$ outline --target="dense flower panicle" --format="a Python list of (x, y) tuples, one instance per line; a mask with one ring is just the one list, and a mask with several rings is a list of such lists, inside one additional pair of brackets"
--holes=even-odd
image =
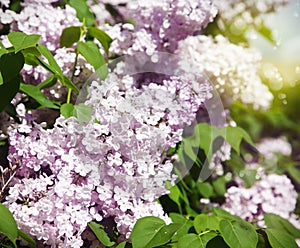
[(257, 150), (268, 160), (272, 160), (276, 159), (277, 155), (280, 154), (284, 156), (290, 156), (292, 152), (292, 148), (290, 143), (284, 137), (281, 137), (277, 138), (264, 138), (260, 143), (256, 145)]
[[(135, 83), (133, 77), (110, 73), (105, 81), (100, 84), (94, 80), (88, 91), (88, 97), (85, 103), (93, 108), (92, 120), (83, 124), (74, 118), (65, 119), (61, 117), (57, 119), (53, 129), (46, 130), (40, 125), (25, 120), (10, 132), (10, 151), (9, 160), (13, 163), (17, 161), (21, 162), (21, 167), (18, 171), (6, 203), (15, 216), (19, 225), (39, 239), (43, 240), (49, 245), (54, 244), (61, 245), (65, 242), (78, 242), (78, 247), (82, 240), (80, 236), (84, 230), (88, 221), (92, 219), (100, 220), (104, 217), (114, 216), (119, 231), (128, 236), (136, 220), (142, 216), (153, 215), (163, 218), (167, 221), (162, 208), (154, 199), (168, 192), (165, 187), (165, 181), (174, 181), (172, 174), (173, 166), (169, 157), (162, 153), (177, 144), (181, 139), (183, 128), (192, 122), (200, 105), (210, 97), (210, 86), (204, 82), (201, 86), (186, 78), (172, 77), (163, 81), (163, 84), (152, 83), (145, 85), (138, 89), (134, 87)], [(51, 209), (40, 215), (36, 216), (31, 211), (42, 206), (46, 202), (56, 202), (59, 206), (53, 205)], [(26, 207), (17, 199), (27, 199)], [(50, 183), (46, 186), (37, 186), (46, 180)], [(28, 218), (32, 219), (31, 224), (25, 224)], [(29, 181), (33, 188), (27, 185)]]
[(179, 41), (184, 39), (188, 36), (193, 34), (196, 31), (203, 29), (208, 23), (212, 21), (215, 16), (217, 11), (210, 0), (201, 1), (197, 0), (170, 0), (162, 1), (158, 0), (148, 1), (135, 0), (127, 3), (127, 7), (138, 28), (136, 29), (144, 29), (151, 34), (153, 40), (157, 43), (159, 51), (164, 51), (173, 52), (177, 47)]
[(218, 0), (214, 0), (214, 4), (218, 7), (218, 13), (222, 20), (228, 23), (236, 23), (237, 25), (245, 27), (247, 25), (252, 24), (263, 14), (276, 11), (281, 7), (285, 5), (291, 1), (287, 0), (264, 0), (260, 1), (250, 0), (230, 0), (226, 1)]
[(98, 25), (101, 25), (107, 22), (111, 24), (114, 24), (119, 23), (117, 22), (122, 20), (115, 20), (106, 8), (105, 4), (108, 4), (106, 3), (113, 5), (117, 10), (118, 11), (119, 9), (117, 5), (119, 4), (115, 1), (105, 1), (101, 0), (101, 1), (88, 0), (87, 2), (89, 7), (90, 7), (91, 12), (94, 14), (95, 18), (96, 21)]
[(55, 49), (59, 48), (59, 39), (61, 35), (64, 28), (71, 26), (80, 26), (81, 24), (77, 18), (75, 9), (71, 8), (70, 6), (66, 5), (64, 9), (57, 7), (53, 7), (51, 4), (52, 1), (48, 1), (26, 1), (23, 3), (24, 9), (20, 13), (15, 16), (15, 21), (12, 26), (14, 31), (20, 31), (24, 32), (28, 34), (40, 34), (41, 38), (40, 40), (42, 44), (46, 45), (50, 51), (55, 51)]
[[(112, 26), (104, 25), (103, 29), (107, 31), (110, 36), (115, 40), (111, 47), (112, 52), (121, 55), (144, 51), (149, 56), (153, 55), (155, 50), (159, 51), (172, 52), (177, 48), (179, 41), (184, 39), (195, 32), (203, 29), (208, 23), (212, 21), (216, 14), (217, 10), (212, 4), (210, 0), (203, 1), (183, 0), (170, 1), (172, 0), (162, 1), (157, 0), (151, 1), (144, 1), (137, 0), (133, 1), (125, 1), (126, 5), (124, 12), (127, 17), (132, 17), (136, 25), (135, 27), (129, 23), (123, 24), (120, 23)], [(129, 51), (126, 50), (130, 47)]]
[(256, 110), (257, 108), (266, 109), (270, 106), (273, 96), (266, 85), (263, 84), (258, 74), (261, 58), (260, 54), (253, 50), (232, 44), (224, 37), (220, 35), (214, 38), (207, 36), (200, 35), (188, 37), (186, 40), (180, 42), (179, 47), (176, 53), (182, 58), (179, 62), (179, 64), (185, 71), (203, 73), (207, 75), (216, 88), (223, 99), (225, 106), (235, 100), (239, 100), (245, 104), (251, 104)]
[(151, 35), (147, 33), (145, 29), (141, 29), (137, 31), (133, 25), (128, 23), (122, 24), (121, 23), (112, 26), (108, 24), (105, 24), (100, 27), (113, 39), (109, 51), (111, 56), (118, 55), (133, 55), (134, 53), (141, 52), (146, 53), (146, 55), (150, 56), (154, 54), (157, 48), (156, 42), (152, 39)]
[(220, 176), (224, 174), (224, 170), (223, 167), (222, 162), (229, 160), (231, 156), (231, 146), (226, 142), (224, 142), (221, 146), (213, 155), (209, 165), (209, 169), (213, 170), (214, 173), (213, 176)]
[[(64, 245), (67, 247), (81, 247), (82, 243), (80, 235), (86, 227), (86, 223), (92, 220), (92, 216), (89, 212), (88, 207), (91, 201), (91, 191), (88, 185), (79, 186), (71, 183), (73, 179), (69, 171), (63, 172), (70, 168), (63, 168), (59, 173), (55, 179), (53, 175), (49, 177), (45, 175), (41, 175), (35, 179), (31, 178), (24, 178), (9, 189), (9, 195), (5, 204), (9, 204), (8, 206), (13, 213), (19, 227), (29, 234), (34, 236), (39, 240), (47, 240), (47, 244), (54, 246), (58, 244), (62, 246), (60, 239), (62, 236), (64, 239)], [(23, 202), (18, 204), (15, 202)]]
[(291, 181), (287, 176), (283, 175), (269, 174), (271, 175), (263, 175), (261, 180), (256, 182), (251, 188), (246, 188), (242, 185), (230, 187), (225, 195), (226, 199), (225, 203), (222, 207), (229, 212), (242, 218), (248, 221), (257, 220), (259, 226), (264, 227), (263, 215), (266, 213), (273, 213), (279, 215), (284, 218), (294, 220), (296, 216), (292, 213), (294, 212), (297, 200), (297, 194)]

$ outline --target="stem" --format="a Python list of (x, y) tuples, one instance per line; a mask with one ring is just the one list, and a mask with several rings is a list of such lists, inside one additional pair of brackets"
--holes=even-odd
[(76, 55), (73, 68), (72, 76), (71, 77), (71, 81), (73, 82), (75, 74), (75, 72), (78, 60), (78, 53), (76, 49)]
[[(76, 50), (76, 55), (74, 63), (73, 70), (71, 78), (72, 83), (73, 82), (75, 74), (76, 67), (77, 65), (78, 57), (78, 53)], [(70, 103), (72, 90), (71, 88), (68, 88), (67, 103)]]
[(201, 236), (214, 230), (208, 230), (203, 232), (202, 232), (198, 235)]
[(70, 103), (72, 90), (71, 88), (68, 88), (67, 102), (69, 104)]

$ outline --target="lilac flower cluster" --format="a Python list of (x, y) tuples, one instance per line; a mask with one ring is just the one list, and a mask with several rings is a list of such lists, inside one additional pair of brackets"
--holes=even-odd
[[(55, 7), (51, 4), (57, 1), (49, 0), (40, 1), (32, 0), (26, 0), (22, 4), (23, 10), (19, 13), (7, 10), (10, 15), (11, 31), (21, 31), (27, 34), (37, 34), (41, 35), (40, 43), (44, 44), (53, 54), (57, 62), (62, 69), (65, 75), (71, 78), (72, 77), (76, 54), (74, 49), (70, 48), (60, 48), (59, 40), (63, 30), (67, 27), (74, 26), (82, 26), (81, 22), (76, 18), (76, 10), (67, 5), (63, 9), (59, 7)], [(27, 84), (37, 84), (45, 80), (51, 75), (47, 70), (40, 66), (34, 66), (25, 64), (22, 71), (23, 79)], [(92, 67), (88, 65), (81, 55), (79, 55), (76, 67), (74, 81), (75, 83), (79, 81), (84, 82), (93, 71)], [(53, 89), (43, 91), (50, 97), (55, 100), (62, 100), (62, 96), (66, 96), (66, 89), (57, 84)], [(2, 36), (1, 38), (5, 47), (9, 47), (11, 45), (6, 36)]]
[(210, 86), (204, 82), (201, 86), (185, 78), (174, 77), (164, 80), (162, 85), (155, 82), (145, 85), (139, 89), (134, 87), (135, 81), (133, 77), (112, 72), (103, 83), (93, 81), (90, 87), (86, 105), (93, 107), (92, 121), (81, 123), (75, 118), (65, 119), (61, 117), (57, 119), (54, 128), (46, 130), (29, 119), (10, 131), (10, 153), (9, 158), (12, 164), (20, 160), (21, 167), (18, 171), (5, 203), (13, 213), (20, 227), (48, 245), (80, 247), (82, 243), (81, 234), (92, 219), (100, 220), (104, 217), (113, 216), (121, 233), (129, 234), (136, 220), (141, 217), (148, 215), (158, 216), (167, 220), (161, 207), (154, 199), (168, 192), (165, 187), (164, 181), (174, 181), (172, 174), (173, 165), (164, 152), (180, 141), (184, 126), (191, 124), (200, 105), (210, 97)]
[(16, 15), (16, 13), (15, 12), (8, 9), (3, 10), (2, 7), (7, 8), (9, 7), (10, 1), (11, 0), (0, 0), (0, 29), (4, 28), (3, 27), (3, 25), (9, 24), (13, 22)]
[(258, 23), (259, 24), (261, 16), (266, 13), (278, 11), (277, 10), (281, 7), (285, 5), (291, 1), (287, 0), (265, 0), (261, 1), (249, 0), (230, 0), (226, 1), (218, 0), (214, 0), (214, 4), (218, 7), (218, 13), (221, 19), (226, 23), (231, 23), (238, 27), (242, 29), (246, 27), (246, 25)]
[(284, 156), (290, 156), (292, 152), (292, 148), (290, 143), (287, 141), (285, 137), (280, 137), (278, 138), (265, 138), (261, 140), (261, 142), (256, 145), (256, 147), (260, 153), (261, 154), (268, 160), (275, 160), (279, 154), (283, 155)]
[(260, 54), (252, 49), (232, 44), (224, 37), (220, 35), (214, 38), (207, 36), (201, 35), (197, 36), (191, 36), (179, 43), (179, 48), (176, 52), (181, 58), (178, 63), (185, 71), (203, 73), (207, 75), (215, 86), (222, 98), (225, 106), (229, 105), (233, 100), (239, 100), (245, 104), (251, 104), (256, 109), (260, 108), (265, 109), (269, 108), (273, 97), (267, 86), (263, 84), (259, 76), (258, 72), (260, 65), (261, 58)]
[(21, 12), (15, 16), (12, 26), (12, 31), (20, 31), (24, 32), (28, 34), (41, 34), (41, 43), (45, 45), (51, 51), (55, 51), (59, 46), (59, 39), (62, 32), (64, 28), (71, 26), (80, 26), (81, 24), (77, 18), (75, 9), (71, 8), (70, 6), (66, 5), (64, 9), (58, 7), (54, 7), (50, 4), (57, 1), (53, 0), (49, 1), (30, 0), (26, 0), (23, 4), (23, 8)]
[(212, 21), (215, 16), (217, 11), (210, 0), (200, 1), (182, 0), (170, 1), (172, 0), (162, 1), (157, 0), (151, 1), (142, 1), (137, 0), (133, 1), (127, 1), (125, 15), (130, 16), (135, 21), (135, 27), (129, 23), (110, 26), (104, 24), (103, 29), (114, 38), (110, 51), (114, 54), (122, 55), (126, 54), (130, 55), (136, 52), (144, 52), (145, 56), (149, 56), (154, 63), (158, 60), (152, 57), (157, 51), (162, 52), (174, 52), (178, 46), (178, 42), (193, 34), (197, 31), (202, 30), (208, 23)]
[[(238, 187), (234, 186), (228, 189), (225, 195), (226, 199), (225, 204), (221, 206), (229, 212), (242, 218), (248, 221), (255, 221), (259, 226), (264, 227), (263, 215), (266, 213), (272, 213), (277, 214), (284, 218), (291, 220), (294, 224), (296, 221), (296, 215), (293, 214), (297, 200), (297, 194), (291, 181), (287, 176), (283, 175), (269, 174), (271, 175), (263, 175), (261, 180), (256, 182), (251, 188), (245, 188), (241, 183)], [(297, 227), (300, 228), (299, 222)]]
[(218, 10), (213, 6), (212, 1), (208, 0), (203, 1), (185, 0), (172, 0), (162, 1), (158, 0), (148, 1), (135, 0), (128, 3), (128, 9), (131, 10), (131, 14), (136, 24), (138, 29), (142, 28), (151, 34), (153, 40), (156, 41), (159, 51), (165, 51), (172, 52), (176, 50), (179, 41), (182, 40), (191, 35), (196, 31), (199, 31), (204, 28), (207, 24), (213, 20)]
[[(169, 191), (165, 187), (166, 181), (174, 182), (172, 158), (167, 152), (182, 140), (183, 129), (195, 120), (199, 107), (203, 107), (211, 95), (212, 88), (201, 74), (207, 74), (223, 98), (225, 105), (235, 99), (258, 108), (267, 109), (273, 98), (267, 87), (263, 85), (258, 75), (260, 56), (254, 51), (231, 44), (227, 39), (221, 36), (214, 38), (195, 34), (203, 29), (216, 16), (217, 11), (211, 0), (153, 0), (149, 1), (137, 0), (105, 0), (99, 3), (87, 0), (99, 26), (113, 38), (109, 51), (109, 58), (119, 55), (134, 56), (126, 62), (119, 62), (103, 81), (92, 80), (87, 88), (87, 97), (77, 99), (92, 109), (91, 120), (83, 122), (74, 117), (67, 119), (61, 116), (56, 120), (53, 129), (45, 129), (45, 125), (36, 123), (31, 115), (20, 114), (22, 123), (11, 127), (9, 134), (9, 163), (19, 165), (4, 203), (13, 214), (20, 228), (36, 238), (43, 246), (62, 247), (83, 247), (83, 232), (87, 232), (87, 222), (100, 221), (104, 218), (113, 218), (119, 231), (128, 238), (136, 220), (149, 214), (171, 222), (156, 199)], [(55, 7), (55, 0), (24, 0), (20, 14), (0, 9), (0, 24), (12, 23), (12, 30), (41, 35), (41, 43), (46, 45), (65, 74), (75, 82), (84, 82), (94, 71), (81, 55), (77, 59), (74, 48), (59, 48), (59, 37), (65, 27), (82, 25), (76, 16), (76, 11), (68, 5), (63, 8)], [(273, 212), (290, 219), (296, 203), (295, 190), (287, 177), (274, 175), (264, 176), (251, 189), (231, 187), (228, 191), (224, 208), (248, 220), (261, 219), (264, 212)], [(42, 68), (25, 65), (23, 75), (26, 83), (37, 84), (51, 75)], [(221, 162), (230, 158), (230, 145), (225, 143), (214, 155), (210, 166), (214, 167), (217, 175), (223, 175)], [(106, 8), (106, 4), (114, 5), (124, 19), (133, 18), (134, 24), (113, 19)], [(57, 85), (49, 91), (52, 100), (63, 99), (66, 90)], [(10, 1), (0, 0), (0, 4), (7, 7)], [(283, 208), (274, 208), (278, 201), (283, 203)], [(134, 74), (127, 71), (140, 69), (141, 73)], [(172, 59), (169, 53), (179, 55)], [(16, 110), (20, 110), (25, 106), (19, 105)]]

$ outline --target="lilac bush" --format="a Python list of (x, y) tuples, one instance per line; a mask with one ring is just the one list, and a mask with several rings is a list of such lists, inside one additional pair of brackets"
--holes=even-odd
[[(238, 37), (243, 44), (234, 40), (237, 36), (224, 31), (223, 27), (239, 25), (242, 19), (243, 25), (256, 26), (263, 14), (275, 11), (288, 1), (264, 1), (257, 3), (250, 1), (172, 0), (130, 1), (124, 0), (84, 1), (24, 0), (16, 8), (12, 1), (0, 1), (0, 39), (0, 87), (6, 87), (9, 81), (19, 80), (15, 97), (2, 108), (1, 101), (0, 142), (4, 141), (8, 151), (5, 155), (6, 169), (1, 166), (0, 199), (13, 215), (18, 229), (28, 234), (42, 247), (83, 247), (112, 246), (122, 242), (132, 242), (134, 247), (160, 247), (164, 245), (186, 245), (187, 238), (197, 245), (212, 242), (211, 247), (215, 247), (214, 240), (234, 248), (239, 239), (232, 241), (233, 234), (228, 229), (236, 221), (238, 235), (243, 236), (244, 243), (237, 247), (256, 247), (261, 232), (267, 235), (263, 239), (277, 247), (268, 229), (277, 229), (264, 219), (266, 214), (273, 213), (291, 222), (295, 226), (287, 228), (290, 233), (285, 239), (294, 245), (297, 231), (300, 227), (297, 205), (297, 180), (292, 175), (296, 166), (293, 162), (295, 152), (285, 138), (255, 138), (256, 146), (245, 130), (235, 120), (232, 108), (237, 101), (246, 108), (262, 111), (271, 109), (274, 97), (260, 75), (262, 56), (255, 49), (247, 47), (244, 37)], [(9, 61), (10, 56), (22, 56), (21, 74), (12, 79), (7, 76), (1, 59)], [(194, 131), (203, 123), (208, 123), (214, 132)], [(151, 228), (141, 223), (152, 217)], [(139, 240), (144, 229), (150, 234)], [(201, 173), (208, 174), (206, 182), (201, 179)], [(242, 235), (246, 225), (249, 235)], [(97, 233), (90, 223), (99, 227)], [(158, 226), (151, 234), (153, 223)], [(146, 240), (154, 235), (158, 240)], [(23, 37), (21, 42), (12, 35)], [(8, 234), (2, 230), (0, 225), (0, 233)], [(106, 224), (109, 219), (114, 224)], [(186, 173), (179, 171), (183, 167)]]

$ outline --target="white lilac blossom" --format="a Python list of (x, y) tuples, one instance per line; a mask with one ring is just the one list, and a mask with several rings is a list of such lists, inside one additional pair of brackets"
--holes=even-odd
[[(94, 80), (89, 88), (86, 105), (93, 107), (92, 121), (82, 123), (74, 118), (65, 119), (61, 117), (57, 119), (53, 129), (46, 129), (27, 118), (24, 123), (11, 130), (9, 139), (10, 147), (9, 160), (13, 163), (18, 160), (20, 167), (5, 203), (13, 213), (19, 226), (47, 244), (61, 246), (74, 242), (73, 247), (79, 247), (82, 243), (81, 234), (90, 220), (100, 220), (107, 217), (114, 217), (120, 232), (128, 236), (136, 220), (147, 215), (154, 215), (169, 221), (164, 215), (163, 209), (154, 199), (168, 192), (165, 186), (165, 181), (173, 182), (175, 178), (172, 174), (173, 166), (169, 157), (163, 152), (176, 145), (180, 141), (184, 126), (191, 124), (199, 107), (210, 97), (210, 86), (204, 82), (199, 86), (183, 76), (166, 79), (162, 84), (151, 83), (135, 89), (134, 77), (110, 73), (105, 81), (100, 84)], [(48, 210), (35, 214), (44, 206)], [(49, 207), (47, 202), (56, 202)]]
[(3, 26), (3, 25), (12, 23), (13, 22), (16, 15), (16, 13), (15, 12), (8, 9), (6, 10), (4, 10), (0, 8), (0, 30)]
[(247, 25), (252, 24), (258, 21), (261, 15), (268, 13), (277, 11), (281, 7), (285, 5), (291, 1), (287, 0), (264, 0), (260, 1), (250, 0), (230, 0), (226, 1), (218, 0), (214, 0), (214, 4), (218, 7), (218, 14), (222, 20), (228, 23), (233, 23), (240, 27), (244, 27)]
[(223, 103), (227, 106), (232, 101), (238, 100), (245, 104), (252, 105), (256, 109), (265, 109), (269, 108), (273, 97), (267, 86), (262, 83), (258, 73), (260, 66), (261, 57), (259, 53), (252, 49), (239, 46), (232, 44), (224, 37), (220, 35), (214, 38), (208, 36), (200, 35), (188, 37), (186, 40), (180, 42), (179, 47), (176, 53), (180, 56), (179, 64), (185, 71), (192, 72), (203, 73), (208, 76), (223, 99)]
[(5, 7), (8, 8), (10, 3), (10, 0), (0, 0), (0, 29), (2, 29), (3, 25), (12, 23), (13, 22), (16, 15), (16, 13), (15, 12), (8, 9), (4, 9), (1, 7)]
[(3, 6), (8, 8), (10, 3), (10, 0), (0, 0), (0, 7), (2, 7)]
[(277, 138), (266, 138), (262, 139), (260, 143), (255, 145), (257, 146), (256, 147), (260, 154), (261, 154), (268, 160), (276, 160), (277, 156), (277, 155), (290, 156), (292, 152), (292, 148), (290, 143), (289, 143), (285, 137), (279, 137)]
[(242, 218), (248, 221), (257, 221), (258, 226), (264, 227), (263, 215), (266, 213), (273, 213), (287, 219), (296, 220), (294, 212), (298, 196), (291, 181), (287, 176), (283, 175), (269, 174), (271, 175), (263, 175), (261, 180), (256, 182), (251, 188), (246, 188), (242, 185), (230, 187), (225, 194), (226, 201), (222, 207), (229, 212)]
[(221, 146), (213, 155), (209, 165), (209, 169), (213, 170), (215, 173), (214, 175), (220, 176), (224, 174), (224, 170), (223, 167), (222, 162), (229, 160), (231, 155), (231, 146), (226, 142), (224, 142)]

